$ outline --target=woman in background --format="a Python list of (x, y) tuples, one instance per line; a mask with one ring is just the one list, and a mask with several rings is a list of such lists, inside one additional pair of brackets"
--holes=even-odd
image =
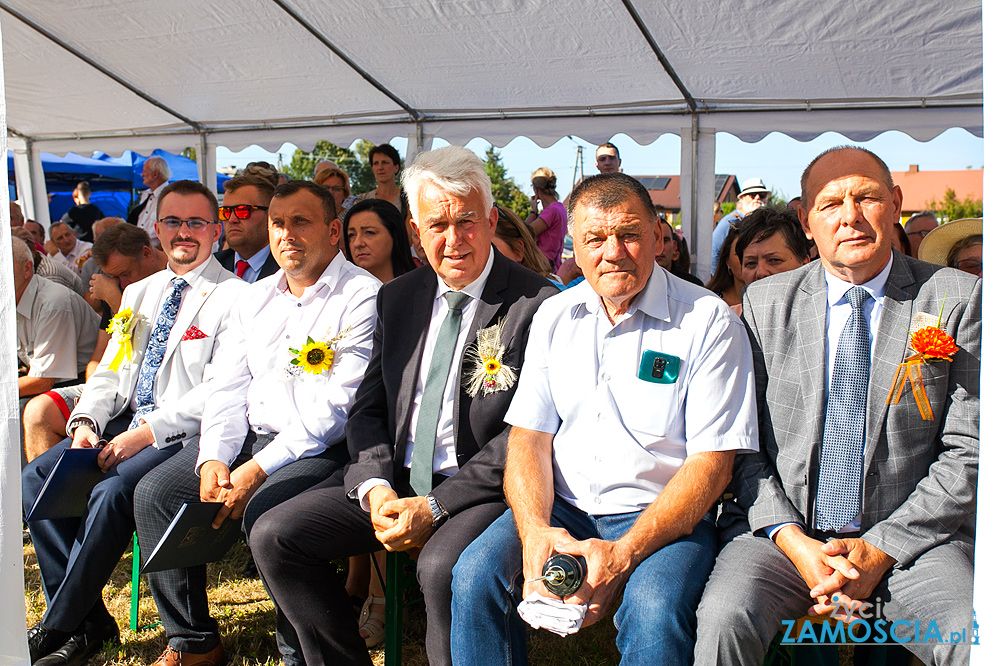
[(556, 190), (556, 175), (549, 169), (544, 167), (536, 170), (532, 176), (532, 185), (534, 192), (530, 202), (531, 212), (525, 222), (537, 238), (538, 247), (550, 262), (552, 271), (558, 271), (562, 262), (563, 243), (567, 232), (568, 221), (566, 209), (559, 200)]
[(410, 252), (409, 238), (404, 227), (403, 217), (394, 205), (380, 199), (367, 199), (356, 203), (346, 214), (343, 224), (347, 259), (370, 273), (384, 283), (416, 268)]
[(709, 282), (705, 287), (720, 296), (738, 315), (742, 315), (742, 291), (745, 286), (742, 275), (742, 268), (735, 250), (735, 245), (739, 230), (731, 228), (726, 237), (720, 251), (720, 260)]
[(520, 264), (553, 282), (560, 290), (566, 288), (552, 272), (549, 261), (537, 246), (533, 235), (524, 222), (511, 210), (502, 206), (497, 206), (498, 214), (498, 221), (493, 241), (498, 251), (506, 257)]
[(371, 149), (368, 156), (369, 162), (377, 184), (376, 189), (357, 195), (355, 202), (371, 199), (380, 199), (392, 203), (401, 214), (404, 209), (404, 197), (401, 190), (395, 181), (401, 167), (401, 159), (397, 150), (389, 144), (381, 144)]

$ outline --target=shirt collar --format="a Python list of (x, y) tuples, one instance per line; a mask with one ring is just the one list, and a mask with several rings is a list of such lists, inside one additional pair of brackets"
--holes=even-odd
[(212, 255), (209, 255), (209, 258), (187, 272), (182, 276), (178, 276), (172, 269), (168, 263), (166, 270), (169, 272), (169, 280), (171, 280), (175, 277), (180, 277), (185, 280), (188, 284), (193, 286), (194, 283), (201, 275), (210, 261)]
[(239, 252), (233, 251), (237, 260), (247, 261), (252, 269), (253, 268), (255, 272), (259, 272), (270, 253), (270, 245), (265, 245), (262, 249), (249, 258), (244, 258)]
[(302, 296), (297, 298), (288, 290), (287, 276), (284, 271), (280, 271), (280, 276), (274, 286), (278, 293), (285, 294), (294, 300), (309, 301), (323, 290), (334, 290), (346, 261), (344, 253), (338, 251), (315, 283), (303, 289)]
[(843, 280), (824, 269), (824, 274), (827, 284), (828, 304), (831, 308), (841, 302), (849, 290), (855, 286), (860, 286), (866, 290), (873, 299), (880, 301), (884, 297), (888, 278), (893, 262), (891, 254), (887, 265), (873, 278), (867, 282), (860, 285), (855, 285)]
[[(481, 300), (485, 288), (485, 284), (492, 270), (494, 263), (494, 251), (491, 244), (489, 258), (481, 274), (471, 283), (459, 291), (477, 300)], [(445, 283), (438, 274), (437, 279), (438, 286), (436, 298), (441, 297), (446, 293), (454, 290)]]
[(26, 287), (16, 308), (17, 313), (27, 318), (31, 318), (32, 307), (37, 294), (39, 284), (38, 279), (45, 279), (38, 275), (34, 275)]
[[(665, 321), (670, 322), (668, 295), (668, 280), (665, 269), (655, 264), (653, 270), (645, 285), (629, 306), (625, 317), (629, 317), (637, 311), (641, 311), (650, 316)], [(590, 314), (606, 315), (603, 303), (600, 296), (585, 279), (584, 282), (574, 288), (581, 289), (587, 295), (582, 300), (582, 304)]]

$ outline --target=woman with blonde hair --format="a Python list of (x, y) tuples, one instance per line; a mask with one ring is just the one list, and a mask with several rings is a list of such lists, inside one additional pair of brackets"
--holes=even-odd
[(532, 185), (534, 193), (530, 200), (531, 212), (525, 222), (535, 235), (538, 247), (550, 262), (553, 271), (558, 271), (562, 261), (562, 251), (568, 225), (567, 213), (556, 192), (556, 176), (547, 166), (536, 170), (532, 176)]
[(343, 221), (344, 209), (343, 207), (344, 201), (351, 195), (349, 179), (346, 173), (336, 166), (321, 169), (317, 172), (314, 178), (314, 182), (329, 190), (334, 198), (336, 206), (336, 215)]
[(537, 246), (533, 234), (517, 214), (508, 208), (497, 205), (498, 221), (493, 242), (498, 251), (506, 257), (518, 263), (548, 279), (559, 288), (564, 289), (563, 285), (553, 273), (549, 261)]

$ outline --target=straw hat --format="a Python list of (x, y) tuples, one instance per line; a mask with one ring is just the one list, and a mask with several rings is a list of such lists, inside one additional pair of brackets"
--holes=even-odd
[(966, 218), (951, 221), (930, 231), (921, 242), (918, 251), (918, 259), (946, 267), (948, 254), (955, 243), (967, 237), (983, 233), (983, 225), (982, 218)]

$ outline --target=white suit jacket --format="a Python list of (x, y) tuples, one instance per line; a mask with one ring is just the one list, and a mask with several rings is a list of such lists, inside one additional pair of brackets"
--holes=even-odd
[[(184, 296), (166, 344), (164, 355), (154, 387), (155, 408), (142, 418), (152, 429), (157, 449), (181, 442), (185, 445), (198, 437), (203, 409), (208, 396), (208, 380), (212, 373), (211, 361), (217, 349), (219, 336), (228, 324), (231, 305), (247, 284), (222, 267), (214, 257), (209, 257), (207, 267), (194, 278)], [(131, 363), (121, 365), (116, 372), (108, 368), (120, 348), (115, 339), (110, 343), (96, 371), (87, 382), (82, 395), (70, 418), (85, 416), (94, 420), (102, 432), (108, 423), (127, 409), (136, 388), (139, 373), (166, 283), (175, 275), (165, 269), (125, 288), (120, 309), (129, 308), (143, 316), (132, 334), (133, 356)]]

